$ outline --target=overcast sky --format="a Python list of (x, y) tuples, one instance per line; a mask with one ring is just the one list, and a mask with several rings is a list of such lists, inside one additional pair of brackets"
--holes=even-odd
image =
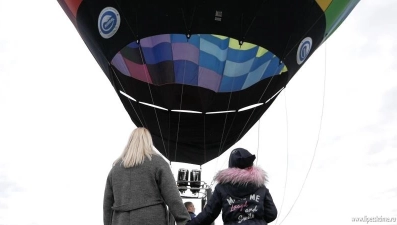
[[(235, 147), (244, 147), (258, 156), (258, 164), (269, 173), (268, 187), (280, 212), (277, 224), (304, 224), (308, 225), (329, 224), (353, 224), (352, 217), (397, 217), (397, 65), (397, 47), (396, 43), (397, 5), (395, 0), (362, 0), (347, 19), (322, 47), (316, 52), (296, 75), (262, 118)], [(113, 161), (122, 151), (129, 135), (134, 126), (110, 83), (86, 47), (72, 24), (56, 1), (14, 1), (0, 0), (0, 225), (36, 225), (101, 224), (103, 194), (106, 177)], [(216, 171), (227, 167), (228, 151), (222, 156), (204, 165), (202, 177), (209, 184)], [(313, 155), (314, 161), (305, 185), (297, 202), (290, 211), (306, 177)], [(175, 176), (179, 167), (200, 168), (197, 166), (173, 163), (172, 167)]]

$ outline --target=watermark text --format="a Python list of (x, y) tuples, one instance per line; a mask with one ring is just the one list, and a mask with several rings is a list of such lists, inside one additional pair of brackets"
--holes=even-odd
[(369, 223), (388, 222), (396, 222), (397, 220), (397, 218), (396, 217), (392, 217), (374, 216), (370, 217), (366, 216), (362, 217), (354, 217), (352, 218), (352, 222), (360, 222)]

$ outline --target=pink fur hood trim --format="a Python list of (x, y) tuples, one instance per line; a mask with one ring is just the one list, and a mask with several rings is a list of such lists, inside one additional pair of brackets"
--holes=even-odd
[(225, 169), (220, 171), (216, 174), (214, 179), (219, 183), (227, 183), (243, 185), (247, 185), (248, 183), (252, 183), (258, 187), (263, 186), (267, 180), (267, 175), (265, 171), (258, 167), (254, 166), (243, 169), (237, 168), (231, 168)]

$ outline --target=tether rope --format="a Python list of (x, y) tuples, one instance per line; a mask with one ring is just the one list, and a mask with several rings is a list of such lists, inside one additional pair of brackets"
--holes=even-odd
[[(285, 114), (286, 118), (287, 140), (286, 142), (287, 146), (286, 151), (287, 149), (286, 160), (286, 171), (284, 184), (284, 188), (282, 200), (281, 206), (279, 211), (278, 213), (280, 216), (283, 209), (287, 185), (289, 168), (289, 128), (288, 117), (287, 104), (286, 89), (284, 89), (284, 98)], [(277, 217), (277, 219), (275, 222), (276, 225), (277, 225), (279, 217)]]
[(288, 216), (292, 210), (295, 205), (301, 194), (308, 177), (309, 174), (311, 170), (316, 154), (320, 136), (322, 125), (323, 115), (324, 111), (325, 99), (325, 93), (327, 69), (326, 65), (327, 61), (326, 54), (327, 54), (326, 47), (326, 42), (324, 45), (324, 73), (323, 92), (323, 99), (321, 113), (319, 129), (317, 137), (317, 139), (313, 155), (311, 161), (310, 166), (307, 172), (303, 183), (297, 197), (296, 198), (287, 214), (286, 215), (283, 219), (280, 224), (281, 225)]

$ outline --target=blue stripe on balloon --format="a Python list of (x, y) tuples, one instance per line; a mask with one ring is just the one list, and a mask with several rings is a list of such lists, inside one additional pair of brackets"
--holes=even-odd
[(183, 60), (176, 60), (178, 61), (174, 61), (175, 83), (177, 83), (198, 86), (198, 74), (199, 66), (196, 64), (189, 61)]
[(281, 61), (277, 58), (273, 58), (270, 62), (264, 73), (262, 77), (262, 79), (265, 79), (274, 75), (278, 75), (284, 66), (284, 64), (280, 64), (279, 62)]
[(254, 61), (254, 58), (251, 59), (242, 63), (232, 62), (227, 60), (225, 66), (224, 72), (223, 75), (231, 77), (235, 77), (250, 73), (251, 67)]
[(270, 52), (268, 52), (263, 55), (259, 57), (256, 57), (251, 68), (251, 71), (253, 71), (260, 67), (264, 64), (273, 59), (274, 55)]
[(220, 61), (225, 61), (227, 56), (227, 49), (222, 50), (219, 46), (206, 40), (202, 39), (200, 39), (200, 51), (214, 56)]
[(170, 43), (161, 43), (152, 48), (142, 48), (144, 59), (145, 57), (146, 64), (154, 64), (165, 61), (170, 60), (172, 60), (172, 48)]
[(195, 46), (195, 47), (199, 48), (200, 44), (200, 36), (198, 35), (190, 35), (192, 36), (188, 39), (186, 35), (180, 34), (171, 34), (171, 43), (188, 43)]
[(223, 76), (222, 79), (219, 89), (219, 92), (232, 92), (241, 90), (242, 87), (246, 79), (247, 75), (247, 74), (242, 76), (236, 77), (229, 77)]
[(187, 41), (188, 40), (186, 35), (176, 34), (171, 34), (170, 37), (171, 43), (186, 43)]
[(253, 58), (255, 58), (258, 50), (258, 46), (248, 50), (240, 50), (228, 48), (227, 60), (230, 61), (240, 63), (245, 62)]
[(242, 85), (242, 89), (245, 89), (251, 86), (260, 81), (270, 62), (271, 61), (267, 61), (267, 62), (263, 64), (255, 70), (249, 73), (245, 82), (243, 86)]
[(140, 46), (136, 43), (138, 42), (136, 42), (135, 41), (130, 43), (129, 42), (128, 47), (133, 48), (137, 48)]
[(200, 34), (200, 42), (203, 41), (211, 43), (218, 47), (220, 50), (224, 50), (228, 49), (229, 45), (230, 38), (222, 39), (221, 39), (215, 36), (207, 34)]
[(219, 61), (215, 56), (202, 51), (201, 50), (199, 57), (199, 64), (200, 66), (211, 70), (214, 71), (219, 74), (223, 74), (223, 71), (225, 66), (225, 62)]

